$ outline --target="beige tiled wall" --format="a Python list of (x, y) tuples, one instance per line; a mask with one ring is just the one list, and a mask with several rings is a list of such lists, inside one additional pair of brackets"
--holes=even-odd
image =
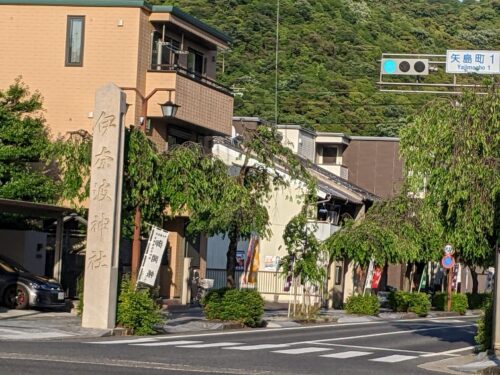
[[(85, 129), (90, 131), (92, 120), (88, 114), (94, 110), (95, 90), (109, 82), (113, 82), (120, 86), (136, 86), (137, 76), (139, 21), (139, 13), (144, 11), (137, 8), (110, 8), (88, 7), (46, 6), (17, 6), (1, 5), (0, 17), (0, 88), (6, 89), (19, 75), (32, 91), (39, 90), (44, 98), (45, 116), (54, 136), (72, 130)], [(67, 15), (85, 16), (85, 34), (83, 67), (65, 67), (65, 60)], [(119, 20), (123, 21), (123, 26), (118, 26)], [(133, 121), (130, 117), (127, 122)]]

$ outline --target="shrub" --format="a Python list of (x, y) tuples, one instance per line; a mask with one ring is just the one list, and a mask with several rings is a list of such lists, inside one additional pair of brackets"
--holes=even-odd
[(403, 312), (413, 312), (420, 316), (426, 316), (431, 305), (431, 304), (426, 293), (413, 293), (400, 291), (390, 292), (389, 298), (390, 304), (394, 311)]
[(438, 293), (435, 293), (432, 300), (432, 304), (435, 309), (441, 311), (445, 311), (447, 306), (447, 293), (440, 292), (436, 292)]
[(121, 283), (120, 294), (118, 300), (118, 305), (117, 320), (118, 324), (131, 330), (133, 334), (140, 335), (146, 335), (155, 333), (154, 326), (163, 322), (163, 318), (158, 307), (150, 296), (149, 290), (136, 290), (132, 282), (128, 277), (124, 277)]
[(491, 295), (490, 293), (467, 293), (466, 296), (467, 294), (468, 305), (470, 309), (482, 309), (487, 301), (488, 299)]
[(466, 295), (465, 294), (453, 293), (452, 295), (452, 299), (451, 310), (459, 313), (463, 316), (465, 314), (468, 307), (468, 299)]
[[(465, 294), (456, 293), (452, 293), (451, 311), (457, 312), (463, 315), (466, 311), (468, 307), (468, 300)], [(437, 309), (435, 310), (446, 311), (447, 309), (447, 293), (440, 292), (435, 294), (433, 300), (433, 306)]]
[(379, 313), (380, 304), (376, 296), (368, 295), (365, 296), (361, 295), (353, 296), (348, 298), (345, 307), (346, 311), (350, 314), (375, 315)]
[(492, 295), (488, 293), (485, 297), (483, 308), (483, 313), (481, 317), (478, 321), (477, 332), (475, 339), (476, 343), (480, 346), (480, 351), (485, 351), (491, 348), (492, 334), (493, 310)]
[(211, 291), (203, 298), (202, 305), (205, 315), (209, 320), (235, 321), (250, 327), (255, 327), (261, 322), (264, 311), (264, 301), (260, 294), (255, 289), (235, 289), (223, 288), (217, 290)]
[(409, 308), (408, 310), (415, 313), (420, 316), (426, 316), (431, 306), (431, 303), (427, 294), (425, 293), (410, 293), (410, 299)]

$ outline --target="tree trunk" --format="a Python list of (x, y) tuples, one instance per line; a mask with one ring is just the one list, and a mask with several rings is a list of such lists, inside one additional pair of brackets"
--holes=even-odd
[(236, 285), (235, 277), (236, 263), (236, 256), (238, 241), (238, 232), (235, 228), (229, 232), (229, 240), (230, 240), (227, 253), (226, 274), (226, 286), (233, 289)]
[(470, 274), (471, 272), (472, 284), (472, 292), (473, 294), (477, 294), (478, 292), (478, 275), (476, 271), (474, 266), (469, 266)]

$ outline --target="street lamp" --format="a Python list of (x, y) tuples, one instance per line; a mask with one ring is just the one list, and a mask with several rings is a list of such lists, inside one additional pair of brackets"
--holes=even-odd
[(169, 99), (169, 100), (162, 104), (158, 104), (161, 106), (162, 113), (164, 118), (170, 118), (175, 117), (177, 111), (180, 106), (174, 103)]
[[(142, 104), (142, 110), (141, 110), (143, 119), (140, 130), (145, 133), (146, 129), (147, 116), (148, 100), (159, 91), (168, 92), (169, 94), (169, 100), (163, 104), (160, 104), (162, 112), (164, 118), (171, 118), (175, 117), (177, 110), (180, 106), (172, 102), (171, 98), (171, 94), (174, 89), (166, 88), (156, 88), (150, 92), (147, 96), (142, 95), (138, 89), (134, 87), (122, 87), (121, 90), (132, 90), (141, 98)], [(134, 229), (132, 245), (131, 262), (131, 272), (132, 280), (134, 283), (137, 279), (139, 267), (141, 250), (140, 241), (141, 215), (141, 209), (139, 205), (136, 208), (134, 220)]]

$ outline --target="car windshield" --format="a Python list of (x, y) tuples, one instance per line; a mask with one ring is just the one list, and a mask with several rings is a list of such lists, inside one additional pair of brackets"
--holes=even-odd
[(28, 272), (26, 269), (19, 264), (11, 260), (7, 260), (2, 258), (0, 258), (0, 269), (6, 272), (11, 273), (17, 273)]

